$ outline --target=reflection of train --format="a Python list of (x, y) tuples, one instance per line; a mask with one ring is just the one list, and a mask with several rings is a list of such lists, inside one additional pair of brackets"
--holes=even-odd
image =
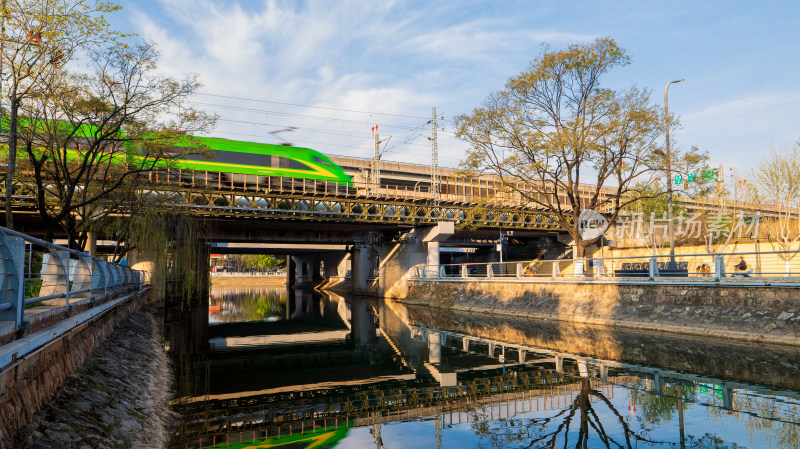
[(189, 154), (175, 161), (174, 167), (181, 169), (278, 177), (313, 179), (349, 183), (352, 178), (326, 156), (312, 149), (223, 139), (198, 137), (197, 139), (211, 151), (211, 158), (198, 154)]

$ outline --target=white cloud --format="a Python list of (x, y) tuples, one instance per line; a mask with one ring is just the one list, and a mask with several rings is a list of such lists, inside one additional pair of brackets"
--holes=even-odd
[(688, 144), (697, 145), (703, 150), (708, 150), (714, 162), (735, 165), (748, 169), (758, 163), (761, 154), (765, 154), (769, 148), (790, 144), (800, 138), (800, 123), (797, 119), (800, 114), (800, 94), (789, 92), (750, 95), (726, 101), (695, 112), (686, 113), (682, 118), (683, 128), (678, 131), (679, 140)]

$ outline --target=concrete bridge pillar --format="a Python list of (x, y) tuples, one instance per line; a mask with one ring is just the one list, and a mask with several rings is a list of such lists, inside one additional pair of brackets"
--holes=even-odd
[(351, 277), (353, 285), (353, 292), (357, 295), (367, 295), (368, 291), (368, 280), (371, 269), (370, 259), (371, 248), (366, 245), (354, 245), (352, 252), (352, 266)]
[(322, 257), (325, 285), (326, 289), (335, 287), (339, 289), (352, 290), (352, 285), (347, 283), (347, 276), (351, 257), (350, 253), (342, 251), (327, 254)]
[(317, 256), (312, 256), (309, 261), (309, 271), (308, 276), (310, 281), (318, 281), (322, 278), (321, 273), (321, 259)]
[(296, 275), (297, 265), (292, 255), (287, 255), (286, 258), (287, 262), (286, 269), (286, 281), (285, 283), (287, 287), (293, 286), (296, 282), (297, 277)]
[(437, 364), (441, 363), (441, 357), (442, 347), (441, 334), (437, 332), (433, 332), (428, 335), (428, 360), (430, 363)]
[(406, 298), (408, 291), (408, 281), (417, 269), (433, 270), (437, 275), (439, 271), (439, 244), (454, 234), (454, 222), (440, 222), (436, 226), (415, 228), (397, 240), (377, 247), (380, 258), (380, 294), (385, 297), (398, 298)]
[(338, 252), (321, 258), (324, 263), (324, 275), (326, 279), (331, 280), (337, 278), (342, 278), (346, 277), (347, 267), (347, 263), (350, 257), (349, 253), (343, 252)]
[[(151, 283), (153, 290), (154, 298), (159, 301), (164, 299), (166, 288), (166, 275), (163, 262), (159, 264), (156, 259), (156, 255), (137, 249), (132, 249), (126, 256), (130, 267), (135, 270), (139, 270), (143, 276), (142, 281)], [(97, 263), (93, 261), (93, 271), (102, 269), (97, 267)], [(156, 273), (160, 265), (161, 273)]]
[(434, 274), (438, 274), (440, 270), (440, 259), (439, 242), (437, 241), (425, 242), (426, 256), (426, 269), (430, 270)]
[(312, 283), (320, 280), (321, 278), (320, 274), (321, 262), (319, 255), (313, 254), (309, 254), (305, 255), (300, 255), (292, 256), (296, 267), (295, 274), (296, 272), (296, 283)]
[(319, 257), (315, 255), (306, 255), (302, 256), (297, 256), (297, 260), (300, 271), (299, 275), (300, 277), (299, 281), (305, 283), (312, 283), (320, 279), (320, 267), (321, 265)]
[(85, 246), (85, 250), (88, 251), (89, 256), (93, 257), (97, 257), (97, 253), (96, 249), (97, 245), (97, 234), (94, 232), (87, 232), (87, 241)]
[(305, 281), (307, 268), (306, 261), (304, 257), (300, 256), (291, 256), (294, 261), (295, 270), (295, 284), (303, 283)]

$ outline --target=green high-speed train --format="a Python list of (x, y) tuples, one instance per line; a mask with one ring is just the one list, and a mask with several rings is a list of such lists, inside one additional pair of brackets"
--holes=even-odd
[(279, 177), (314, 179), (349, 183), (352, 178), (326, 156), (310, 148), (295, 147), (202, 137), (198, 138), (211, 152), (211, 158), (198, 154), (190, 154), (175, 161), (176, 167), (197, 170)]
[[(175, 158), (155, 164), (155, 169), (179, 169), (221, 173), (220, 179), (232, 177), (229, 175), (253, 175), (274, 177), (311, 179), (350, 184), (351, 178), (342, 168), (334, 163), (326, 156), (314, 150), (307, 148), (249, 142), (207, 137), (194, 137), (190, 140), (197, 141), (210, 151), (210, 158), (207, 154), (195, 154), (184, 148), (176, 147)], [(146, 159), (134, 146), (126, 145), (127, 149), (109, 154), (113, 164), (133, 166), (148, 166)], [(88, 140), (96, 133), (95, 127), (82, 123), (77, 131), (78, 136), (85, 135)], [(78, 161), (83, 158), (78, 149), (69, 149), (66, 158)], [(75, 125), (60, 122), (65, 134), (76, 134)], [(8, 145), (0, 142), (0, 159), (8, 159)], [(3, 120), (2, 129), (8, 129), (7, 120)]]
[(293, 178), (301, 178), (350, 183), (351, 177), (339, 166), (334, 163), (325, 155), (309, 148), (295, 147), (204, 137), (196, 138), (211, 151), (210, 157), (200, 154), (187, 154), (180, 158), (174, 160), (172, 165), (176, 168), (202, 171)]

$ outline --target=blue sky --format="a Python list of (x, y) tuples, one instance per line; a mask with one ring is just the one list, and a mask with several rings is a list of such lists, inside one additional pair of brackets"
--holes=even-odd
[[(429, 142), (410, 130), (426, 122), (434, 106), (446, 118), (440, 136), (440, 164), (454, 167), (463, 157), (465, 145), (452, 137), (452, 117), (471, 111), (540, 53), (543, 41), (556, 48), (602, 36), (614, 37), (632, 58), (632, 65), (617, 69), (603, 81), (606, 86), (621, 89), (635, 84), (651, 90), (653, 102), (663, 106), (663, 88), (668, 81), (685, 77), (686, 82), (670, 87), (669, 110), (679, 116), (683, 127), (672, 131), (673, 144), (683, 148), (695, 145), (710, 153), (713, 164), (737, 165), (743, 178), (772, 147), (790, 146), (800, 138), (800, 26), (800, 1), (573, 1), (365, 1), (355, 0), (291, 2), (269, 1), (150, 0), (121, 2), (125, 9), (111, 18), (116, 26), (158, 44), (162, 53), (161, 70), (174, 77), (196, 72), (205, 86), (193, 100), (196, 105), (221, 115), (213, 134), (220, 137), (267, 142), (289, 141), (327, 153), (367, 157), (372, 155), (371, 123), (377, 121), (382, 139), (391, 136), (384, 159), (421, 163), (430, 162)], [(271, 132), (290, 126), (298, 129), (275, 136)]]

